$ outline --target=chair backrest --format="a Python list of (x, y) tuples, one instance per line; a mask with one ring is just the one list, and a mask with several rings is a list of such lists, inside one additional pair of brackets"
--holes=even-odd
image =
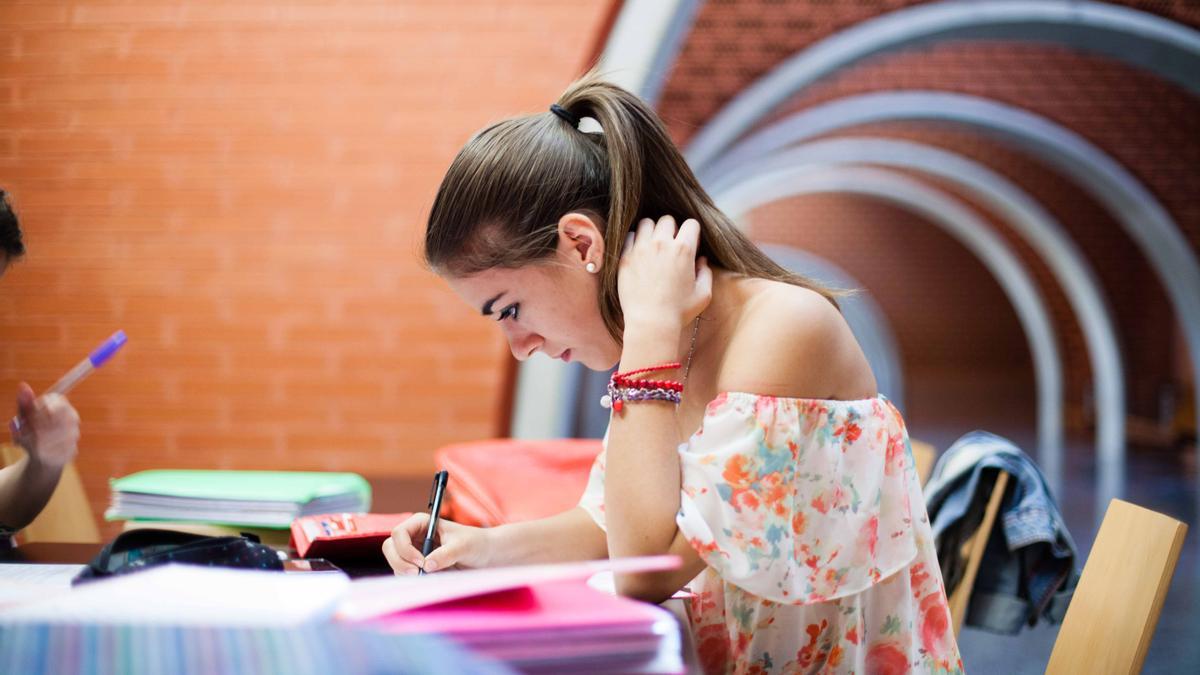
[(1119, 500), (1112, 500), (1106, 513), (1057, 637), (1046, 672), (1053, 675), (1066, 673), (1121, 674), (1140, 672), (1162, 608), (1163, 602), (1179, 557), (1187, 528), (1184, 523), (1147, 509)]
[(966, 563), (962, 579), (950, 595), (948, 601), (955, 634), (959, 633), (966, 615), (972, 591), (985, 550), (987, 542), (995, 525), (1001, 502), (1009, 480), (1009, 474), (1001, 470), (997, 475), (981, 521), (975, 532), (965, 538), (961, 546), (961, 554)]
[[(99, 530), (77, 469), (73, 463), (65, 467), (57, 487), (46, 506), (32, 523), (20, 531), (18, 536), (22, 542), (97, 543), (101, 541)], [(25, 455), (24, 450), (11, 444), (2, 444), (0, 448), (0, 458), (6, 466), (16, 463)]]
[(932, 471), (937, 456), (937, 452), (933, 445), (914, 439), (910, 439), (910, 444), (912, 449), (916, 470), (918, 475), (919, 483), (923, 486), (926, 484)]
[(577, 504), (587, 484), (591, 466), (603, 447), (600, 439), (521, 440), (513, 439), (497, 439), (446, 446), (435, 451), (435, 465), (450, 472), (444, 515), (455, 522), (486, 527), (549, 516), (568, 509)]

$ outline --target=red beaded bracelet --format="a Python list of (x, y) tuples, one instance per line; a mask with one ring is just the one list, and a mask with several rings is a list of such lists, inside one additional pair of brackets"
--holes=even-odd
[(601, 398), (601, 405), (606, 408), (611, 407), (615, 413), (622, 413), (623, 401), (662, 400), (678, 404), (684, 387), (684, 383), (673, 380), (636, 379), (636, 375), (680, 368), (681, 364), (677, 362), (671, 362), (625, 372), (614, 373), (608, 386), (608, 394)]
[(646, 373), (677, 369), (681, 368), (682, 364), (678, 362), (671, 362), (647, 367), (629, 371), (616, 373), (613, 376), (614, 381), (621, 379), (627, 379), (633, 376)]
[(633, 379), (614, 376), (611, 381), (616, 385), (620, 387), (636, 386), (646, 388), (662, 388), (681, 392), (683, 389), (683, 383), (673, 380), (659, 380)]

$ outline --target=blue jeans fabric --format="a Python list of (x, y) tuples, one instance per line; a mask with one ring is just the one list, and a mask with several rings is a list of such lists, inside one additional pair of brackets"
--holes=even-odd
[(925, 497), (947, 593), (951, 593), (963, 576), (965, 561), (959, 553), (963, 540), (977, 529), (999, 471), (1010, 474), (1009, 484), (1001, 503), (997, 524), (987, 542), (964, 623), (1004, 634), (1016, 634), (1024, 624), (1034, 626), (1040, 617), (1057, 624), (1062, 620), (1078, 578), (1075, 546), (1042, 474), (1032, 460), (1009, 440), (987, 432), (974, 431), (960, 438), (941, 456), (925, 489)]

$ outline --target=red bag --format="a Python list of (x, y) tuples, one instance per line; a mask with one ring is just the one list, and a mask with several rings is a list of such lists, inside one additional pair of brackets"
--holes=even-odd
[(523, 440), (497, 439), (445, 446), (435, 452), (436, 468), (448, 470), (450, 478), (443, 513), (448, 519), (461, 524), (487, 527), (550, 516), (569, 509), (577, 504), (586, 486), (591, 466), (603, 447), (598, 439)]

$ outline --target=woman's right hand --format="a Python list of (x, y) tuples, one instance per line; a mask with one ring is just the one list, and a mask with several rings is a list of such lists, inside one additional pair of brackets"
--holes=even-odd
[(80, 434), (80, 417), (65, 397), (59, 394), (46, 394), (38, 398), (28, 384), (20, 383), (17, 394), (17, 417), (9, 423), (13, 442), (25, 449), (29, 456), (29, 461), (46, 468), (59, 471), (76, 456)]
[(422, 568), (428, 573), (450, 569), (467, 569), (487, 567), (491, 545), (487, 529), (462, 525), (445, 519), (439, 519), (435, 539), (436, 546), (427, 558), (421, 555), (420, 546), (424, 542), (430, 516), (425, 513), (416, 513), (394, 528), (390, 536), (383, 544), (383, 552), (389, 564), (397, 575), (415, 575)]

